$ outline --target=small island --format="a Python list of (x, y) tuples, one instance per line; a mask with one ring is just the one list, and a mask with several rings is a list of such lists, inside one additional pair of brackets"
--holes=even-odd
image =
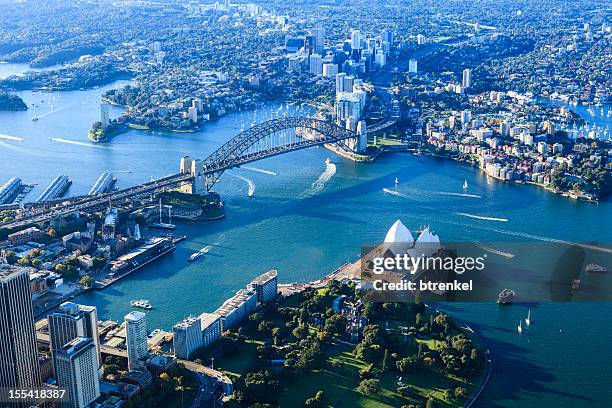
[(17, 95), (0, 92), (0, 111), (23, 111), (28, 110), (26, 103)]

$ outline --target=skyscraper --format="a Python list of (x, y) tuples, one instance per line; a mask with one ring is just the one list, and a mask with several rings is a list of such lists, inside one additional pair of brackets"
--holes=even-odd
[(309, 58), (309, 72), (312, 74), (317, 75), (321, 75), (322, 73), (322, 58), (320, 54), (311, 54)]
[(51, 344), (51, 351), (53, 356), (61, 348), (66, 344), (78, 337), (86, 337), (92, 339), (95, 348), (98, 361), (98, 368), (101, 364), (97, 312), (96, 307), (92, 306), (81, 305), (71, 302), (66, 302), (61, 304), (57, 311), (48, 316), (49, 331)]
[(40, 378), (30, 285), (28, 270), (29, 269), (0, 263), (0, 387), (21, 388), (30, 388), (40, 386)]
[(126, 336), (126, 340), (128, 355), (128, 367), (130, 371), (140, 366), (140, 360), (148, 354), (147, 343), (146, 314), (138, 311), (132, 311), (125, 316)]
[(463, 72), (462, 83), (462, 87), (464, 90), (470, 87), (471, 85), (471, 70), (469, 69), (464, 69)]
[(338, 73), (336, 76), (336, 93), (339, 93), (344, 92), (344, 78), (346, 77), (346, 73)]
[(315, 41), (314, 42), (314, 46), (315, 52), (322, 55), (324, 50), (324, 43), (325, 29), (319, 26), (317, 26), (317, 27), (311, 30), (311, 35), (314, 36)]
[(361, 45), (361, 32), (358, 30), (353, 30), (351, 33), (351, 46), (352, 50), (359, 50), (362, 48)]
[(97, 354), (95, 346), (92, 339), (84, 337), (77, 337), (61, 347), (57, 350), (55, 355), (56, 365), (56, 375), (59, 388), (67, 389), (67, 401), (62, 401), (62, 407), (73, 408), (82, 408), (87, 406), (100, 396), (100, 388), (97, 367)]
[(110, 124), (109, 112), (108, 109), (108, 104), (104, 102), (103, 101), (100, 105), (101, 122), (104, 128)]

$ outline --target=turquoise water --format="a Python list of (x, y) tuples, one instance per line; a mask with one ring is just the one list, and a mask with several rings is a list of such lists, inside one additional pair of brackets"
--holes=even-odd
[[(412, 231), (428, 223), (444, 241), (478, 240), (491, 241), (533, 239), (537, 240), (608, 241), (612, 224), (612, 203), (608, 200), (597, 205), (572, 201), (535, 188), (489, 181), (477, 170), (448, 161), (398, 154), (380, 157), (374, 164), (358, 164), (340, 158), (323, 148), (313, 148), (264, 160), (224, 174), (217, 189), (227, 203), (227, 218), (216, 222), (180, 223), (177, 233), (190, 237), (171, 254), (102, 291), (83, 294), (77, 301), (97, 306), (101, 317), (119, 320), (130, 310), (130, 299), (148, 298), (156, 309), (148, 313), (148, 326), (168, 329), (184, 316), (213, 310), (251, 278), (271, 268), (277, 268), (282, 282), (303, 281), (324, 276), (343, 262), (357, 259), (361, 244), (381, 241), (390, 225), (399, 217)], [(74, 180), (69, 194), (86, 193), (102, 171), (116, 171), (120, 188), (177, 171), (180, 156), (204, 157), (244, 127), (274, 116), (306, 114), (312, 110), (305, 106), (272, 105), (260, 110), (229, 115), (194, 134), (131, 131), (105, 144), (93, 145), (86, 141), (86, 131), (99, 114), (98, 102), (103, 89), (49, 94), (28, 92), (19, 93), (30, 104), (40, 105), (27, 112), (0, 112), (0, 134), (23, 138), (23, 142), (0, 138), (0, 180), (19, 175), (25, 182), (36, 183), (41, 190), (58, 174), (67, 174)], [(478, 407), (543, 407), (608, 406), (612, 396), (612, 371), (606, 366), (612, 355), (607, 343), (612, 333), (606, 321), (612, 309), (609, 304), (518, 304), (501, 309), (491, 304), (446, 304), (442, 308), (470, 322), (484, 337), (493, 354), (494, 367), (492, 377)], [(525, 317), (530, 307), (535, 325), (521, 336), (516, 333), (517, 320)], [(189, 254), (209, 244), (210, 252), (195, 262), (186, 262)], [(469, 182), (468, 192), (482, 198), (455, 196), (444, 193), (462, 193), (463, 179)], [(506, 218), (507, 222), (477, 219), (457, 214), (461, 212), (482, 217)], [(383, 188), (393, 189), (394, 177), (399, 178), (398, 196), (384, 193)], [(255, 189), (253, 197), (248, 197), (249, 184)], [(325, 159), (330, 158), (334, 165), (325, 166)], [(37, 123), (30, 118), (44, 115)]]

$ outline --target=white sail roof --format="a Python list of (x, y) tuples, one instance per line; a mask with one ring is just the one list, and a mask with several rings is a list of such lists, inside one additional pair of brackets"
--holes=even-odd
[(411, 233), (407, 227), (398, 219), (391, 227), (388, 231), (385, 238), (384, 243), (407, 243), (412, 244), (414, 243), (414, 239)]
[(430, 256), (435, 253), (441, 248), (440, 241), (438, 235), (432, 233), (429, 227), (426, 227), (421, 233), (418, 238), (415, 244), (415, 248), (419, 253), (426, 256)]

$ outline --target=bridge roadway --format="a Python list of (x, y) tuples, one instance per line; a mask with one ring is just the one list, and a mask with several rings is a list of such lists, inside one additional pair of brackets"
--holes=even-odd
[[(42, 208), (38, 208), (32, 209), (28, 215), (19, 219), (5, 223), (0, 223), (0, 227), (10, 229), (24, 227), (28, 225), (41, 223), (50, 218), (65, 215), (75, 211), (80, 211), (94, 208), (100, 206), (105, 206), (110, 201), (117, 201), (144, 194), (175, 185), (194, 178), (190, 175), (177, 174), (168, 176), (156, 180), (114, 192), (95, 196), (83, 196), (65, 200), (56, 203), (54, 207), (49, 207), (54, 203), (49, 203), (49, 205)], [(61, 204), (67, 201), (67, 205)]]
[[(210, 190), (225, 170), (258, 160), (297, 150), (328, 143), (341, 143), (345, 140), (357, 137), (355, 133), (332, 122), (306, 117), (284, 117), (266, 121), (240, 133), (221, 146), (203, 161), (200, 171), (204, 178), (205, 187)], [(3, 228), (14, 229), (42, 223), (50, 218), (103, 206), (110, 201), (119, 201), (193, 180), (194, 174), (176, 174), (122, 190), (100, 195), (75, 197), (37, 205), (29, 205), (24, 216), (16, 220), (0, 224)], [(278, 133), (290, 129), (308, 129), (316, 133), (315, 137), (302, 137), (296, 133), (288, 138), (280, 137)]]

